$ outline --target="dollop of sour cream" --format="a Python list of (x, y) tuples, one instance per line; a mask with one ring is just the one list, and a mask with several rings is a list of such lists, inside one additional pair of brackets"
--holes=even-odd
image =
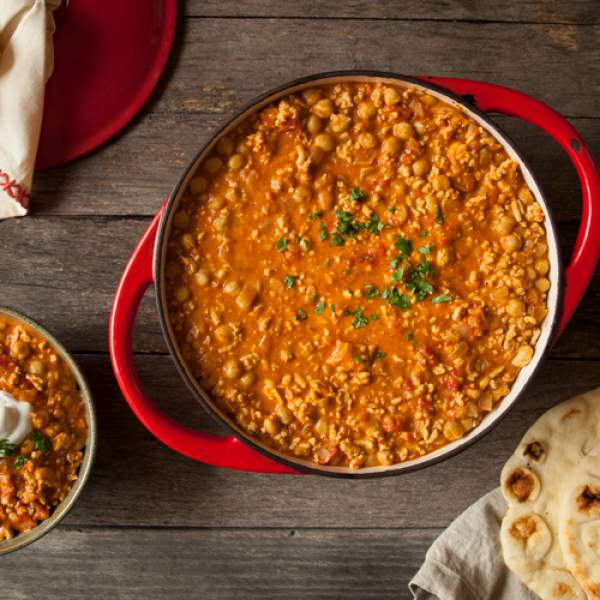
[(10, 444), (18, 446), (22, 443), (32, 430), (30, 414), (31, 414), (31, 406), (28, 402), (18, 401), (10, 394), (0, 390), (0, 440), (5, 440)]

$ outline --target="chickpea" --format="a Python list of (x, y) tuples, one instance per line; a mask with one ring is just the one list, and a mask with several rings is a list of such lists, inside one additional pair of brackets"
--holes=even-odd
[(517, 299), (510, 299), (506, 305), (506, 310), (509, 315), (513, 317), (519, 317), (525, 314), (525, 308), (523, 302)]
[(201, 177), (194, 177), (190, 182), (189, 186), (192, 194), (197, 194), (201, 193), (206, 190), (208, 186), (208, 182), (205, 178)]
[(535, 282), (535, 285), (538, 290), (543, 293), (548, 291), (550, 287), (550, 280), (545, 277), (540, 277), (542, 278), (538, 278)]
[(537, 244), (534, 250), (536, 256), (541, 257), (545, 257), (546, 253), (547, 253), (548, 247), (546, 243), (542, 242), (538, 244)]
[(384, 140), (381, 147), (381, 151), (385, 154), (393, 156), (397, 155), (401, 151), (402, 147), (402, 143), (400, 139), (394, 136), (390, 136)]
[(330, 122), (330, 126), (331, 130), (335, 133), (342, 133), (347, 130), (351, 123), (351, 119), (348, 115), (342, 114), (335, 114), (331, 116)]
[(401, 95), (397, 88), (393, 87), (386, 87), (383, 94), (384, 98), (384, 103), (388, 106), (395, 104), (400, 101)]
[(230, 296), (237, 296), (239, 293), (241, 288), (238, 282), (234, 280), (226, 282), (223, 286), (223, 293)]
[(377, 139), (372, 133), (364, 132), (358, 135), (358, 142), (361, 147), (366, 149), (370, 149), (374, 148), (377, 144)]
[(313, 135), (321, 131), (322, 125), (322, 120), (316, 115), (313, 114), (308, 117), (307, 124), (307, 128), (309, 132)]
[(317, 145), (313, 145), (310, 150), (310, 157), (312, 162), (316, 164), (318, 164), (323, 158), (325, 154), (323, 150), (319, 147)]
[(243, 389), (247, 389), (250, 388), (255, 381), (256, 379), (255, 375), (251, 372), (246, 372), (240, 379), (240, 384)]
[(322, 190), (318, 193), (317, 200), (317, 204), (320, 210), (326, 211), (330, 209), (333, 205), (333, 196), (330, 190)]
[(506, 235), (512, 232), (516, 224), (515, 220), (509, 216), (503, 216), (494, 222), (493, 227), (496, 232), (501, 235)]
[(427, 211), (428, 212), (433, 215), (437, 215), (439, 207), (437, 199), (433, 196), (431, 195), (427, 195), (425, 199), (425, 203)]
[(244, 155), (239, 153), (235, 154), (229, 158), (228, 165), (230, 169), (237, 170), (241, 169), (246, 163), (246, 159)]
[(460, 422), (454, 420), (450, 420), (445, 423), (443, 429), (444, 436), (450, 441), (458, 439), (463, 435), (464, 429)]
[(209, 284), (210, 279), (209, 275), (207, 271), (203, 269), (199, 269), (194, 275), (194, 279), (197, 284), (201, 286), (205, 286)]
[(377, 109), (372, 101), (367, 100), (363, 101), (358, 105), (357, 114), (359, 118), (364, 120), (368, 120), (375, 116), (377, 112)]
[(395, 207), (396, 209), (394, 213), (394, 217), (400, 226), (407, 220), (408, 216), (408, 210), (405, 204), (400, 204)]
[(479, 166), (483, 168), (487, 167), (491, 163), (492, 159), (492, 154), (487, 147), (483, 147), (479, 152)]
[(280, 430), (280, 426), (276, 417), (271, 416), (266, 418), (264, 422), (264, 429), (269, 435), (274, 436), (278, 434)]
[(173, 220), (174, 226), (181, 229), (185, 229), (189, 226), (190, 220), (189, 214), (184, 210), (179, 210), (175, 215)]
[(222, 162), (220, 158), (214, 156), (205, 161), (203, 169), (210, 174), (214, 174), (219, 171), (222, 166)]
[(390, 184), (390, 188), (393, 199), (400, 199), (405, 197), (407, 192), (407, 186), (405, 182), (399, 179), (393, 179)]
[(549, 271), (549, 263), (547, 259), (537, 259), (534, 265), (535, 270), (541, 275), (546, 275)]
[(321, 96), (321, 91), (316, 88), (310, 88), (303, 91), (302, 95), (306, 103), (311, 106), (317, 102)]
[(215, 218), (213, 222), (213, 225), (216, 231), (223, 232), (228, 228), (229, 218), (227, 214), (221, 214)]
[(322, 150), (326, 152), (330, 152), (334, 149), (336, 144), (335, 139), (331, 134), (325, 133), (321, 133), (316, 136), (314, 140), (314, 144)]
[(225, 362), (223, 366), (223, 372), (226, 378), (231, 380), (235, 379), (239, 376), (240, 372), (239, 366), (236, 360), (230, 359)]
[(422, 176), (429, 172), (430, 167), (429, 162), (425, 159), (420, 159), (413, 162), (412, 167), (413, 173), (417, 176)]
[(231, 343), (233, 340), (233, 332), (231, 328), (228, 324), (221, 324), (215, 328), (214, 333), (216, 340), (220, 343), (224, 345)]
[(229, 156), (233, 153), (234, 149), (234, 144), (231, 139), (226, 137), (222, 137), (219, 141), (217, 145), (217, 152), (224, 156)]
[(333, 104), (331, 100), (327, 98), (319, 100), (312, 106), (312, 112), (318, 116), (324, 119), (328, 119), (332, 115), (333, 111)]
[(184, 248), (189, 250), (193, 248), (194, 246), (194, 240), (191, 234), (187, 233), (181, 237), (181, 241), (182, 245)]
[(515, 356), (512, 361), (513, 366), (522, 367), (526, 366), (530, 362), (533, 357), (533, 350), (531, 346), (527, 345), (522, 345), (518, 350)]
[(515, 233), (503, 236), (500, 240), (500, 243), (505, 252), (514, 252), (518, 251), (521, 247), (522, 241), (519, 235)]
[(174, 293), (175, 297), (176, 300), (181, 303), (185, 302), (188, 299), (190, 295), (189, 289), (183, 286), (179, 286), (181, 287), (176, 288)]
[(274, 409), (275, 414), (277, 415), (283, 424), (287, 425), (291, 423), (293, 419), (293, 414), (288, 407), (281, 403), (278, 403)]
[(398, 123), (394, 125), (393, 130), (394, 135), (401, 139), (405, 141), (415, 136), (415, 132), (413, 126), (408, 122), (404, 121)]
[(450, 179), (444, 174), (439, 174), (434, 176), (431, 180), (432, 186), (435, 192), (446, 191), (450, 189)]

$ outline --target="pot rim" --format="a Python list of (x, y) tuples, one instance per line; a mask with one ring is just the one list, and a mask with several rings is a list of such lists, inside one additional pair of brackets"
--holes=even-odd
[[(156, 290), (156, 301), (161, 329), (171, 357), (180, 375), (195, 398), (218, 424), (222, 425), (239, 440), (270, 459), (305, 473), (346, 478), (369, 478), (390, 476), (419, 470), (443, 461), (465, 450), (486, 435), (500, 423), (527, 389), (549, 353), (556, 336), (564, 299), (564, 275), (562, 253), (558, 240), (557, 228), (544, 190), (514, 141), (486, 114), (470, 103), (473, 98), (459, 96), (428, 80), (390, 72), (370, 70), (346, 70), (319, 73), (305, 76), (277, 86), (247, 102), (221, 125), (199, 149), (180, 176), (162, 212), (155, 243), (153, 258), (153, 271)], [(362, 468), (354, 470), (344, 467), (326, 467), (285, 454), (264, 444), (241, 429), (217, 404), (193, 377), (180, 353), (171, 328), (165, 301), (164, 262), (172, 217), (181, 195), (198, 164), (222, 136), (251, 114), (271, 102), (299, 88), (331, 83), (335, 80), (355, 81), (361, 79), (386, 80), (428, 90), (452, 105), (457, 105), (470, 117), (480, 122), (518, 163), (525, 179), (544, 211), (544, 223), (550, 252), (555, 254), (550, 273), (551, 291), (555, 296), (551, 307), (548, 296), (548, 312), (542, 328), (546, 330), (536, 342), (533, 359), (529, 365), (521, 369), (508, 394), (471, 432), (461, 438), (419, 458), (383, 467)], [(543, 347), (540, 341), (545, 336)]]
[(19, 550), (38, 540), (60, 523), (73, 507), (79, 498), (88, 480), (95, 457), (97, 445), (97, 420), (93, 397), (86, 379), (78, 365), (62, 343), (44, 327), (28, 316), (9, 307), (0, 305), (0, 315), (4, 315), (19, 321), (32, 328), (51, 344), (60, 354), (74, 374), (78, 383), (86, 409), (86, 416), (88, 423), (88, 436), (83, 459), (79, 468), (78, 477), (64, 500), (57, 506), (49, 517), (31, 530), (17, 535), (9, 540), (0, 541), (0, 556)]

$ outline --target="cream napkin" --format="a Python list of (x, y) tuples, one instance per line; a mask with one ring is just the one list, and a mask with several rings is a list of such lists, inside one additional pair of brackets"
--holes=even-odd
[(504, 563), (499, 536), (501, 521), (506, 510), (506, 505), (499, 487), (486, 495), (460, 515), (439, 537), (427, 552), (424, 563), (408, 586), (415, 600), (539, 600), (538, 596), (526, 588)]
[(52, 71), (53, 65), (52, 36), (54, 32), (53, 10), (60, 5), (61, 0), (0, 0), (0, 219), (27, 215), (31, 187), (41, 125), (45, 84)]

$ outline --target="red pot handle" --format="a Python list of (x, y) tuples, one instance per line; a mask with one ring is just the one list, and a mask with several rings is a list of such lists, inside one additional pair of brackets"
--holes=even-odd
[(580, 181), (583, 200), (582, 219), (569, 265), (566, 269), (566, 285), (563, 309), (558, 329), (557, 336), (561, 334), (575, 311), (587, 288), (593, 275), (600, 255), (600, 174), (588, 147), (576, 130), (558, 113), (547, 105), (525, 94), (506, 87), (472, 80), (438, 77), (422, 77), (423, 80), (432, 82), (461, 96), (470, 96), (474, 105), (483, 112), (495, 112), (517, 117), (537, 126), (556, 140), (566, 152), (576, 168)]
[(155, 217), (134, 251), (120, 281), (113, 303), (109, 326), (109, 345), (112, 364), (120, 389), (133, 411), (146, 428), (165, 444), (181, 454), (212, 465), (248, 471), (271, 473), (297, 473), (294, 469), (269, 459), (232, 436), (223, 436), (199, 432), (181, 425), (163, 413), (144, 391), (134, 366), (132, 347), (133, 326), (140, 302), (148, 286), (154, 283), (152, 264), (155, 239), (164, 207)]

